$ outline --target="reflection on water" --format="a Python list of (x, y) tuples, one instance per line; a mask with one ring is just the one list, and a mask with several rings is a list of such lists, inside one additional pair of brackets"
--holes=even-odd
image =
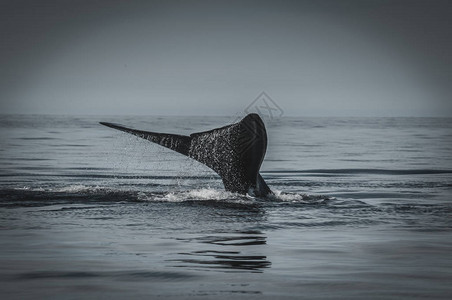
[(227, 234), (221, 233), (189, 239), (184, 239), (183, 241), (197, 243), (197, 249), (206, 247), (201, 244), (206, 244), (210, 245), (207, 249), (188, 252), (177, 253), (179, 257), (177, 259), (167, 260), (175, 263), (172, 267), (199, 269), (206, 270), (206, 269), (226, 272), (237, 271), (246, 271), (260, 273), (265, 269), (271, 267), (271, 262), (267, 260), (267, 256), (262, 255), (262, 245), (266, 245), (266, 237), (261, 231), (247, 231)]

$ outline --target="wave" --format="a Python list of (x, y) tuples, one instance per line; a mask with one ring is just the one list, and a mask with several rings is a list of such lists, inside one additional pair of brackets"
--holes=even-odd
[(29, 207), (53, 205), (59, 203), (84, 203), (107, 202), (115, 203), (119, 201), (137, 201), (137, 192), (132, 191), (107, 188), (95, 186), (73, 185), (64, 187), (52, 188), (37, 187), (35, 188), (28, 187), (7, 189), (0, 189), (0, 207)]
[(28, 187), (5, 189), (0, 189), (0, 206), (4, 207), (25, 206), (44, 206), (62, 202), (67, 203), (82, 203), (105, 202), (115, 203), (124, 201), (129, 202), (171, 202), (175, 203), (186, 202), (210, 202), (238, 204), (250, 204), (276, 202), (314, 204), (330, 199), (329, 197), (296, 193), (287, 193), (276, 190), (274, 194), (264, 198), (260, 198), (248, 195), (243, 195), (226, 191), (221, 189), (209, 188), (194, 189), (183, 191), (170, 191), (150, 192), (127, 189), (97, 186), (77, 185), (69, 185), (61, 187)]
[[(192, 213), (197, 216), (199, 212), (208, 213), (207, 220), (212, 215), (222, 215), (222, 210), (229, 210), (224, 216), (251, 221), (249, 230), (267, 230), (283, 228), (302, 228), (315, 227), (336, 228), (340, 226), (367, 226), (391, 224), (425, 230), (424, 224), (429, 224), (427, 230), (447, 230), (451, 228), (450, 218), (452, 211), (451, 202), (421, 201), (417, 199), (404, 199), (384, 196), (380, 199), (356, 198), (337, 196), (338, 198), (298, 193), (289, 193), (276, 190), (274, 195), (264, 198), (259, 198), (227, 192), (221, 189), (207, 188), (178, 191), (139, 191), (112, 187), (77, 185), (48, 188), (40, 187), (33, 188), (29, 187), (11, 189), (0, 189), (0, 208), (9, 209), (27, 209), (52, 212), (60, 211), (79, 212), (99, 220), (108, 220), (116, 218), (124, 212), (123, 208), (136, 207), (136, 212), (157, 211), (168, 212), (168, 215), (161, 218), (173, 218), (172, 209), (182, 208), (178, 213)], [(266, 217), (272, 222), (264, 224), (259, 221)], [(93, 209), (96, 213), (84, 213)], [(115, 212), (103, 214), (105, 210)]]
[(364, 174), (387, 175), (418, 175), (441, 174), (452, 174), (452, 170), (444, 169), (369, 169), (353, 168), (351, 169), (320, 169), (298, 170), (282, 170), (264, 171), (261, 173), (268, 174)]
[(24, 272), (14, 276), (6, 277), (12, 280), (28, 280), (51, 279), (62, 279), (98, 278), (112, 278), (120, 280), (155, 279), (170, 281), (182, 281), (196, 276), (196, 275), (179, 272), (171, 272), (139, 270), (119, 271), (101, 271), (95, 272), (89, 271), (75, 271), (69, 270), (67, 271), (42, 271)]

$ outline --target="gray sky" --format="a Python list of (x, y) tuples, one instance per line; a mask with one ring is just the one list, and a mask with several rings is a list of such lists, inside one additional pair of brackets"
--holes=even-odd
[(264, 90), (283, 109), (286, 115), (315, 116), (452, 116), (452, 1), (361, 1), (114, 1), (76, 1), (72, 0), (40, 1), (0, 0), (0, 103), (1, 113), (127, 114), (167, 115), (232, 115), (242, 110)]

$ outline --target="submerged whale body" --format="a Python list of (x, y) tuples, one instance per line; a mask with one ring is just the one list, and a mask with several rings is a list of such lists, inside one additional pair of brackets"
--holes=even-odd
[(247, 193), (257, 196), (265, 196), (272, 193), (270, 189), (260, 174), (259, 170), (266, 152), (267, 142), (267, 137), (265, 127), (261, 118), (256, 114), (249, 114), (237, 123), (203, 132), (194, 133), (189, 136), (145, 131), (132, 129), (117, 124), (102, 122), (100, 124), (135, 135), (139, 137), (158, 144), (194, 159), (204, 164), (216, 172), (222, 179), (224, 186), (227, 191), (243, 194)]

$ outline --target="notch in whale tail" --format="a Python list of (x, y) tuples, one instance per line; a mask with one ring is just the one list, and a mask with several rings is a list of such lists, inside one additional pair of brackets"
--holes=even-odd
[(243, 194), (247, 193), (262, 197), (273, 193), (260, 174), (259, 170), (266, 152), (267, 142), (267, 137), (265, 127), (261, 118), (256, 114), (249, 114), (239, 122), (219, 128), (203, 132), (194, 133), (189, 136), (145, 131), (128, 128), (117, 124), (102, 122), (100, 124), (129, 133), (155, 143), (192, 158), (204, 164), (219, 174), (227, 191)]

